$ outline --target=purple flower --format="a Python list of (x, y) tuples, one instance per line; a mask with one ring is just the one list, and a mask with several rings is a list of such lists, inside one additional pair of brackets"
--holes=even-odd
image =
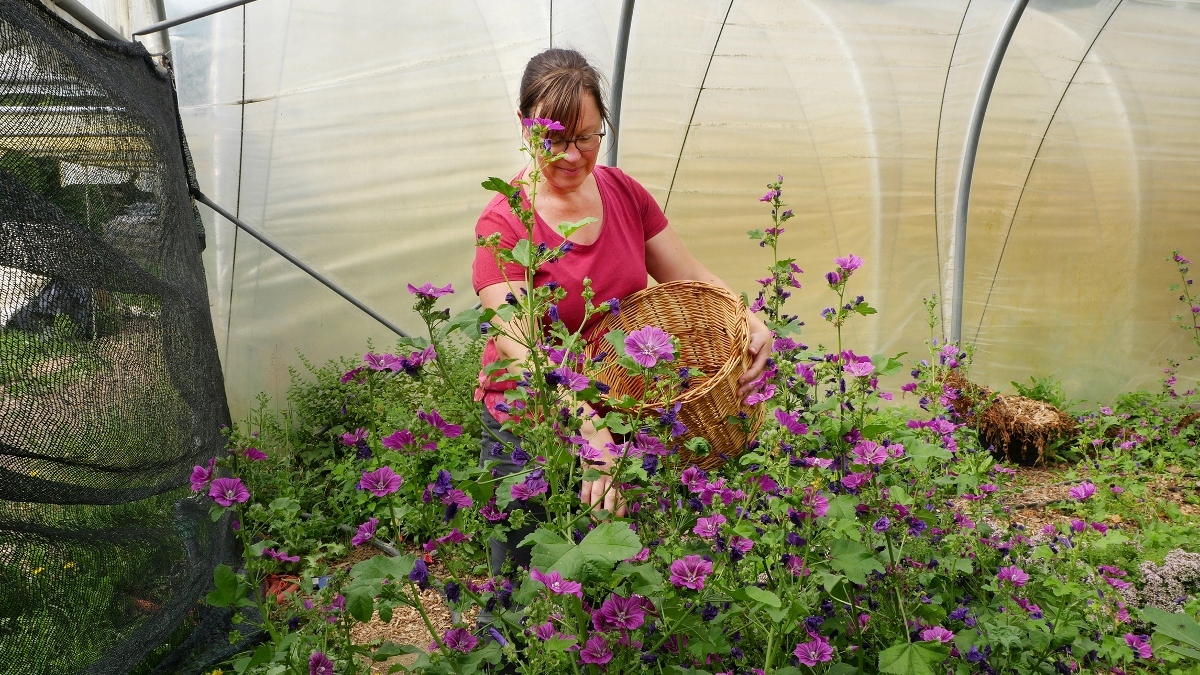
[(954, 638), (954, 633), (939, 625), (924, 629), (920, 634), (921, 640), (926, 641), (936, 641), (944, 643), (950, 643)]
[(743, 554), (747, 553), (753, 548), (754, 544), (753, 540), (738, 536), (734, 536), (729, 543), (730, 548)]
[(407, 285), (408, 291), (412, 294), (420, 296), (426, 299), (436, 299), (454, 293), (452, 284), (448, 284), (444, 287), (436, 287), (431, 283), (427, 282), (418, 288), (413, 286), (411, 283)]
[(749, 395), (745, 400), (745, 404), (750, 406), (757, 405), (770, 399), (776, 394), (776, 386), (772, 384), (768, 384), (760, 390)]
[(580, 659), (584, 664), (602, 665), (606, 664), (613, 659), (613, 654), (606, 640), (600, 634), (593, 634), (586, 643), (583, 649), (579, 653)]
[(844, 371), (848, 374), (855, 377), (866, 377), (872, 374), (875, 369), (874, 365), (868, 360), (864, 361), (857, 361), (844, 365)]
[(719, 533), (721, 525), (728, 521), (721, 513), (714, 513), (713, 515), (703, 518), (698, 519), (697, 523), (692, 531), (699, 536), (706, 539), (710, 539), (714, 537)]
[(262, 555), (268, 558), (283, 562), (295, 563), (300, 561), (300, 556), (289, 556), (286, 551), (278, 551), (273, 548), (266, 548), (262, 551)]
[(209, 496), (220, 505), (224, 507), (230, 507), (234, 502), (241, 503), (248, 501), (250, 493), (239, 478), (218, 478), (213, 481), (209, 491)]
[(781, 194), (780, 190), (775, 189), (771, 189), (760, 198), (760, 202), (770, 202), (779, 197)]
[(788, 434), (795, 434), (799, 437), (809, 433), (809, 425), (799, 421), (799, 413), (784, 412), (784, 408), (775, 408), (775, 419), (779, 424), (783, 428), (787, 430)]
[(357, 532), (352, 538), (351, 542), (354, 547), (361, 546), (373, 538), (376, 532), (376, 527), (380, 521), (376, 518), (372, 517), (367, 521), (359, 525)]
[(467, 653), (474, 649), (478, 645), (478, 640), (470, 631), (465, 628), (454, 628), (446, 631), (442, 638), (443, 645), (449, 649)]
[(414, 561), (414, 566), (408, 576), (409, 580), (417, 584), (423, 588), (428, 584), (429, 573), (427, 565), (423, 559), (419, 557)]
[(1124, 637), (1126, 643), (1134, 652), (1139, 658), (1148, 659), (1153, 658), (1153, 652), (1147, 636), (1130, 633), (1126, 633)]
[(593, 622), (598, 630), (620, 629), (625, 630), (634, 630), (644, 625), (645, 611), (643, 607), (643, 598), (635, 595), (625, 598), (612, 593), (593, 614)]
[(461, 435), (463, 430), (461, 425), (450, 424), (445, 421), (436, 410), (431, 410), (428, 414), (423, 411), (418, 411), (417, 418), (442, 432), (446, 438), (455, 438)]
[(581, 583), (562, 579), (560, 573), (556, 571), (552, 571), (548, 574), (543, 573), (535, 567), (531, 567), (530, 575), (533, 580), (544, 584), (547, 590), (551, 593), (559, 595), (574, 595), (582, 599), (582, 587)]
[(1085, 482), (1070, 489), (1068, 493), (1071, 499), (1084, 500), (1089, 498), (1095, 494), (1096, 490), (1095, 485), (1090, 482)]
[(309, 661), (309, 675), (334, 675), (334, 663), (323, 653), (318, 651), (312, 654)]
[(208, 468), (198, 465), (194, 466), (190, 479), (191, 485), (191, 490), (195, 492), (200, 492), (204, 490), (213, 477), (215, 462), (215, 457), (209, 460)]
[(525, 501), (535, 496), (546, 493), (548, 489), (548, 482), (540, 475), (540, 469), (530, 474), (523, 482), (512, 485), (510, 492), (513, 499), (521, 501)]
[(864, 260), (853, 254), (848, 255), (848, 256), (836, 258), (834, 262), (840, 270), (848, 274), (860, 268)]
[(833, 271), (826, 273), (825, 278), (830, 286), (835, 286), (842, 281), (842, 277), (836, 272)]
[(383, 354), (379, 355), (371, 353), (366, 353), (363, 358), (364, 362), (373, 370), (379, 371), (386, 370), (390, 370), (394, 372), (399, 372), (403, 367), (403, 363), (401, 359), (391, 354)]
[(587, 388), (589, 384), (589, 378), (585, 375), (576, 372), (564, 366), (552, 371), (559, 376), (561, 384), (573, 391), (579, 392)]
[(348, 446), (354, 446), (360, 441), (365, 440), (369, 434), (368, 429), (360, 427), (353, 432), (349, 432), (342, 434), (341, 439), (344, 444)]
[(890, 526), (890, 519), (886, 516), (882, 516), (874, 523), (873, 527), (874, 531), (878, 533), (882, 533), (886, 531)]
[(1000, 567), (996, 578), (1000, 581), (1010, 581), (1014, 586), (1018, 587), (1022, 586), (1029, 581), (1030, 576), (1017, 566), (1010, 566), (1006, 567)]
[(620, 300), (615, 297), (607, 301), (606, 305), (607, 304), (610, 312), (613, 317), (619, 316), (620, 312)]
[(807, 385), (812, 386), (816, 386), (815, 370), (807, 364), (802, 363), (798, 363), (795, 368), (796, 374), (802, 378)]
[(395, 492), (403, 485), (403, 478), (394, 472), (390, 467), (385, 466), (371, 472), (363, 471), (361, 480), (358, 485), (359, 489), (367, 490), (377, 497), (383, 497)]
[(629, 334), (624, 341), (626, 352), (642, 368), (652, 368), (660, 361), (672, 361), (674, 357), (674, 347), (668, 334), (657, 327), (647, 326)]
[(856, 444), (852, 452), (855, 463), (862, 465), (881, 465), (885, 463), (888, 457), (888, 449), (872, 441), (864, 439)]
[(558, 122), (548, 118), (526, 118), (521, 121), (525, 127), (533, 127), (535, 124), (543, 127), (547, 130), (564, 130), (564, 126)]
[(450, 489), (442, 498), (442, 503), (446, 505), (453, 504), (460, 508), (468, 508), (473, 505), (473, 501), (471, 497), (459, 489)]
[(819, 663), (831, 661), (833, 656), (833, 650), (830, 644), (821, 636), (817, 636), (811, 641), (797, 644), (793, 653), (800, 663), (810, 667), (814, 667)]
[(494, 496), (485, 506), (480, 509), (480, 515), (484, 517), (488, 522), (496, 522), (507, 519), (507, 514), (501, 511), (497, 508)]
[(871, 474), (864, 472), (849, 473), (841, 478), (841, 484), (850, 489), (855, 489), (859, 488), (867, 483), (871, 481)]
[(250, 447), (242, 450), (242, 456), (249, 461), (261, 461), (267, 459), (267, 454), (255, 447)]
[(411, 431), (404, 429), (395, 431), (381, 440), (382, 445), (386, 448), (396, 450), (400, 450), (416, 443), (415, 435)]
[(670, 582), (678, 587), (683, 587), (695, 590), (703, 590), (706, 578), (713, 573), (712, 563), (697, 555), (689, 555), (684, 558), (673, 561), (670, 566)]
[(346, 372), (341, 376), (340, 381), (343, 384), (349, 383), (355, 379), (364, 369), (364, 367), (358, 367)]

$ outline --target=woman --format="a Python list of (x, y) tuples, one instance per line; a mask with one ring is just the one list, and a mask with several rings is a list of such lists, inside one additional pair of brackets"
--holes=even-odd
[[(543, 167), (537, 194), (535, 241), (558, 247), (563, 239), (548, 223), (597, 219), (571, 234), (572, 251), (555, 264), (541, 267), (533, 282), (538, 286), (554, 281), (566, 289), (568, 298), (558, 306), (560, 318), (571, 331), (578, 329), (583, 320), (582, 279), (590, 278), (596, 299), (621, 298), (647, 287), (647, 274), (660, 283), (677, 280), (697, 280), (728, 288), (689, 253), (649, 193), (638, 183), (618, 169), (596, 165), (608, 119), (599, 73), (577, 51), (551, 48), (531, 58), (524, 72), (519, 91), (518, 118), (544, 117), (560, 122), (565, 130), (552, 137), (552, 150), (566, 156)], [(483, 306), (498, 309), (513, 286), (518, 292), (524, 287), (525, 271), (515, 263), (501, 270), (490, 251), (478, 247), (473, 270), (473, 284)], [(513, 382), (497, 383), (482, 377), (477, 397), (484, 402), (484, 440), (480, 462), (495, 461), (494, 437), (513, 443), (517, 440), (499, 428), (506, 415), (496, 408)], [(527, 232), (500, 195), (488, 204), (476, 225), (476, 235), (485, 237), (500, 232), (502, 247), (511, 248)], [(771, 333), (761, 319), (749, 312), (751, 366), (739, 381), (743, 397), (763, 371), (770, 352)], [(622, 516), (625, 510), (614, 490), (608, 490), (612, 479), (606, 476), (583, 484), (580, 495), (582, 503), (596, 505)], [(511, 339), (501, 337), (490, 340), (483, 355), (484, 366), (499, 360), (516, 359), (511, 371), (519, 373), (527, 350)], [(498, 574), (506, 557), (519, 566), (527, 565), (529, 553), (514, 548), (526, 533), (513, 532), (505, 546), (493, 541), (491, 555), (492, 574)], [(609, 431), (585, 421), (580, 434), (594, 447), (603, 448), (614, 441)], [(501, 477), (519, 469), (502, 457), (498, 473)]]

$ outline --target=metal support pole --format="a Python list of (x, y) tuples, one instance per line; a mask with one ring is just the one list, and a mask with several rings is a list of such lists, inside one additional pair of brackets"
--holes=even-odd
[(134, 36), (154, 33), (229, 9), (247, 4), (255, 0), (229, 0), (229, 1), (187, 14), (177, 18), (159, 22), (135, 31)]
[(634, 5), (634, 0), (624, 0), (620, 20), (619, 30), (616, 43), (614, 68), (613, 72), (610, 116), (612, 127), (606, 162), (608, 166), (617, 166), (618, 152), (619, 131), (623, 94), (623, 87), (629, 38)]
[(1029, 0), (1015, 0), (991, 54), (976, 99), (964, 147), (956, 203), (953, 256), (954, 265), (952, 314), (951, 319), (951, 341), (961, 342), (967, 223), (969, 199), (974, 167), (982, 126), (994, 84), (1008, 46)]
[(128, 42), (129, 40), (76, 0), (50, 0), (57, 6), (70, 16), (82, 24), (102, 39), (117, 42)]
[(369, 307), (281, 247), (264, 234), (248, 225), (197, 190), (193, 190), (192, 195), (196, 200), (204, 204), (222, 216), (328, 288), (383, 325), (401, 337), (410, 337), (407, 333), (386, 319)]

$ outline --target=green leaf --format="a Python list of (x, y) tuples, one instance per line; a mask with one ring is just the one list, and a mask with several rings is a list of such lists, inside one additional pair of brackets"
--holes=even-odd
[(618, 329), (614, 329), (609, 331), (605, 334), (604, 338), (615, 350), (614, 354), (618, 356), (626, 354), (625, 345), (626, 333)]
[(393, 616), (393, 609), (391, 605), (384, 603), (379, 606), (377, 611), (381, 622), (388, 625), (391, 621)]
[(241, 594), (241, 583), (235, 572), (227, 564), (219, 564), (214, 571), (214, 579), (215, 589), (207, 595), (206, 601), (211, 607), (227, 607), (235, 603)]
[(566, 638), (556, 635), (543, 643), (543, 645), (548, 651), (555, 652), (564, 652), (578, 641), (575, 637)]
[(871, 307), (865, 302), (863, 302), (854, 307), (854, 311), (864, 316), (875, 314), (878, 311)]
[(358, 563), (351, 569), (350, 576), (358, 582), (365, 583), (381, 582), (389, 578), (398, 580), (406, 577), (411, 572), (415, 562), (415, 556), (403, 556), (394, 558), (381, 554)]
[(763, 230), (759, 229), (756, 229), (747, 231), (748, 236), (753, 240), (760, 240), (763, 238), (764, 234)]
[(1164, 645), (1164, 649), (1195, 659), (1200, 660), (1200, 651), (1195, 650), (1190, 648), (1172, 644)]
[(495, 177), (490, 177), (481, 183), (482, 187), (487, 190), (498, 192), (508, 197), (515, 195), (519, 191), (518, 188), (501, 178)]
[(781, 607), (781, 602), (778, 596), (771, 592), (752, 585), (748, 585), (739, 588), (731, 594), (736, 600), (751, 600), (762, 604), (777, 608)]
[(961, 572), (967, 574), (973, 574), (974, 570), (972, 559), (966, 558), (958, 558), (954, 561), (952, 569), (956, 572)]
[(852, 519), (856, 517), (856, 508), (859, 502), (854, 497), (847, 495), (839, 495), (828, 501), (829, 505), (826, 517), (831, 518), (845, 518)]
[(370, 621), (374, 613), (374, 603), (373, 598), (369, 592), (361, 590), (346, 591), (346, 595), (347, 609), (353, 617), (361, 622), (365, 623)]
[(906, 445), (906, 452), (912, 459), (914, 466), (919, 470), (923, 471), (928, 469), (930, 461), (935, 459), (945, 461), (951, 459), (952, 455), (949, 451), (939, 446), (922, 442), (917, 442), (910, 445)]
[(512, 250), (514, 260), (522, 266), (527, 268), (531, 266), (532, 260), (532, 252), (530, 240), (526, 239), (522, 239), (516, 243)]
[(597, 218), (589, 216), (574, 222), (565, 221), (560, 223), (556, 226), (556, 230), (565, 238), (587, 225), (597, 221)]
[(1200, 624), (1186, 614), (1180, 613), (1170, 613), (1154, 607), (1146, 607), (1142, 612), (1144, 617), (1155, 624), (1157, 632), (1179, 641), (1191, 647), (1200, 649)]
[(611, 567), (619, 562), (637, 555), (643, 547), (637, 535), (623, 522), (604, 522), (595, 528), (577, 545), (548, 530), (539, 528), (523, 540), (520, 545), (533, 544), (532, 564), (544, 572), (557, 571), (565, 578), (578, 580), (586, 564), (597, 563)]
[(831, 568), (840, 571), (851, 581), (857, 584), (866, 584), (866, 574), (873, 571), (884, 572), (884, 567), (867, 549), (857, 542), (846, 539), (836, 539), (831, 546)]
[[(850, 663), (842, 662), (832, 664), (826, 672), (826, 675), (849, 675), (858, 672), (858, 668)], [(778, 675), (781, 671), (777, 670), (774, 672)]]
[(895, 645), (880, 653), (878, 663), (880, 672), (896, 675), (937, 675), (940, 664), (949, 656), (949, 648), (944, 644), (937, 642), (919, 642), (915, 643)]
[(411, 654), (422, 652), (419, 648), (408, 645), (397, 644), (386, 640), (378, 649), (373, 652), (371, 657), (373, 661), (383, 661), (395, 656)]

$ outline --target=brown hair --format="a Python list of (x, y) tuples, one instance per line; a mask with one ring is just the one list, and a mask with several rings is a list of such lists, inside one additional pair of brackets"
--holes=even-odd
[(603, 91), (603, 77), (579, 52), (570, 49), (550, 48), (532, 57), (525, 68), (520, 86), (518, 106), (519, 113), (525, 118), (536, 116), (559, 121), (565, 128), (565, 134), (575, 135), (581, 114), (583, 95), (589, 95), (593, 97), (605, 125), (611, 126)]

